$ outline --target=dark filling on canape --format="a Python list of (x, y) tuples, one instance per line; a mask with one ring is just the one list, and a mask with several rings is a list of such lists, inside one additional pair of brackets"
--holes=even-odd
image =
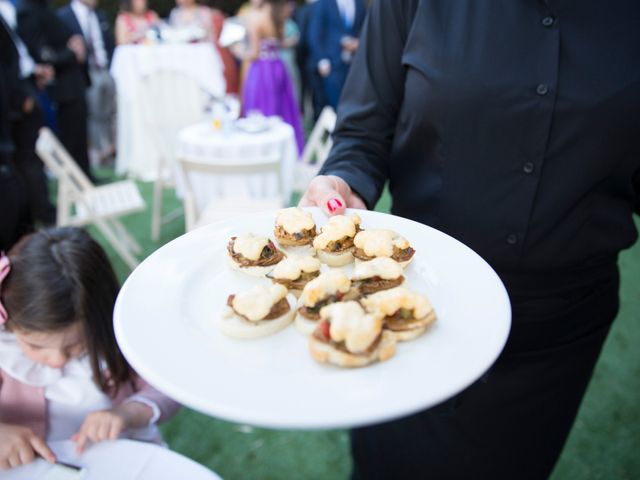
[(268, 243), (262, 250), (260, 258), (256, 260), (250, 260), (246, 258), (241, 254), (234, 251), (234, 245), (237, 237), (232, 237), (228, 244), (227, 250), (232, 259), (242, 267), (250, 267), (259, 266), (261, 267), (274, 265), (278, 263), (284, 258), (284, 254), (276, 248), (270, 239)]
[(276, 225), (274, 232), (275, 235), (280, 244), (288, 246), (299, 246), (310, 245), (316, 235), (316, 229), (315, 225), (312, 229), (304, 230), (299, 232), (291, 233), (287, 232), (282, 226)]
[(324, 250), (333, 253), (337, 253), (345, 251), (353, 247), (353, 237), (349, 236), (345, 236), (340, 239), (328, 242), (328, 243)]
[(368, 295), (376, 292), (393, 288), (402, 284), (404, 280), (404, 276), (401, 276), (396, 279), (383, 279), (379, 276), (375, 276), (370, 278), (361, 280), (354, 282), (354, 286), (359, 291), (360, 295)]
[[(391, 258), (399, 263), (408, 261), (412, 258), (416, 251), (413, 248), (409, 247), (405, 249), (394, 247), (393, 252)], [(364, 261), (372, 260), (377, 257), (371, 257), (366, 255), (363, 249), (355, 248), (353, 252), (354, 257)]]
[(300, 276), (296, 280), (274, 278), (270, 275), (266, 275), (275, 283), (282, 284), (290, 290), (302, 290), (307, 283), (320, 275), (320, 271), (316, 271), (314, 272), (302, 272)]
[(355, 232), (353, 236), (345, 236), (337, 240), (331, 240), (323, 250), (328, 252), (335, 253), (339, 253), (351, 249), (354, 245), (354, 238), (361, 230), (359, 224), (355, 226)]
[[(290, 307), (289, 303), (286, 298), (283, 298), (273, 305), (268, 315), (259, 321), (264, 321), (273, 320), (280, 317), (289, 311)], [(229, 295), (227, 301), (227, 305), (233, 309), (235, 314), (247, 321), (253, 323), (258, 323), (248, 319), (248, 318), (236, 311), (233, 307), (233, 300), (235, 297), (235, 295)]]
[(411, 309), (401, 308), (393, 315), (384, 317), (384, 326), (390, 330), (395, 331), (399, 331), (406, 330), (416, 327), (416, 320)]
[(339, 302), (344, 298), (344, 294), (338, 291), (335, 295), (331, 295), (324, 299), (320, 301), (313, 307), (302, 306), (298, 308), (298, 312), (305, 318), (310, 320), (314, 320), (316, 321), (320, 319), (320, 315), (319, 313), (321, 308), (329, 304)]

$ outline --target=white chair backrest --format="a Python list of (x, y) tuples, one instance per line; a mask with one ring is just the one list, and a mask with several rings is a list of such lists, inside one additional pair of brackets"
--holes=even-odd
[(336, 113), (331, 107), (327, 106), (322, 111), (313, 129), (305, 146), (301, 159), (302, 164), (310, 164), (315, 163), (318, 168), (322, 165), (328, 156), (332, 146), (332, 140), (331, 135), (335, 127), (336, 121)]
[(40, 131), (36, 144), (36, 152), (48, 168), (59, 181), (64, 184), (64, 188), (71, 194), (74, 199), (78, 199), (87, 192), (95, 188), (93, 184), (72, 158), (50, 129), (44, 126)]
[(157, 146), (167, 167), (172, 171), (175, 164), (175, 150), (176, 138), (179, 130), (202, 119), (204, 110), (208, 102), (209, 97), (195, 80), (185, 74), (168, 70), (160, 70), (145, 76), (140, 80), (139, 91), (143, 120), (145, 127), (149, 132)]
[(187, 194), (192, 196), (198, 211), (202, 211), (211, 200), (227, 198), (238, 199), (249, 198), (253, 199), (268, 198), (281, 198), (284, 205), (284, 196), (280, 155), (273, 154), (265, 157), (244, 159), (233, 158), (226, 161), (219, 159), (215, 162), (207, 162), (184, 159), (179, 160), (181, 174)]

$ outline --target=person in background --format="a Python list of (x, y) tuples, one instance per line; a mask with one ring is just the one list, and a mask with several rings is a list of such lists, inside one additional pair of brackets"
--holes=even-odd
[(243, 87), (242, 100), (242, 107), (245, 114), (256, 110), (266, 116), (278, 116), (294, 128), (299, 154), (304, 146), (304, 138), (298, 105), (295, 99), (292, 82), (285, 65), (279, 54), (280, 47), (284, 34), (284, 25), (287, 13), (285, 0), (264, 0), (258, 10), (250, 16), (249, 29), (250, 48), (244, 59), (251, 61)]
[(114, 47), (110, 24), (104, 12), (96, 10), (97, 0), (72, 0), (69, 4), (58, 10), (58, 15), (74, 34), (80, 35), (84, 38), (87, 52), (86, 61), (90, 79), (90, 86), (87, 92), (88, 120), (90, 152), (94, 153), (99, 163), (103, 163), (115, 155), (115, 115), (116, 111), (115, 88), (115, 83), (109, 72), (109, 66)]
[(37, 64), (29, 54), (27, 48), (16, 32), (16, 11), (14, 5), (8, 0), (0, 0), (0, 21), (6, 41), (3, 48), (11, 60), (6, 71), (10, 84), (10, 117), (11, 135), (15, 149), (14, 156), (15, 166), (22, 178), (27, 189), (32, 220), (48, 225), (54, 224), (56, 219), (56, 211), (49, 198), (44, 165), (35, 152), (35, 145), (40, 127), (43, 125), (43, 116), (38, 100), (39, 92), (54, 79), (54, 69), (49, 65)]
[[(236, 14), (236, 19), (244, 25), (248, 32), (253, 17), (260, 14), (260, 8), (265, 0), (250, 0), (241, 5)], [(234, 55), (240, 60), (240, 74), (239, 79), (240, 91), (242, 91), (243, 85), (252, 60), (248, 58), (243, 49), (247, 49), (250, 39), (248, 33), (244, 43), (235, 45), (233, 51)]]
[(309, 28), (309, 39), (310, 53), (318, 72), (323, 79), (326, 103), (336, 109), (353, 56), (357, 50), (359, 42), (358, 38), (366, 15), (366, 7), (363, 0), (318, 0)]
[(214, 42), (217, 37), (214, 27), (212, 12), (210, 8), (206, 6), (198, 4), (196, 0), (176, 0), (176, 6), (172, 10), (169, 17), (169, 24), (173, 27), (179, 28), (194, 27), (202, 29), (205, 35), (203, 40)]
[(169, 418), (180, 408), (178, 404), (153, 388), (134, 372), (121, 353), (115, 339), (112, 316), (119, 285), (105, 251), (85, 231), (78, 228), (67, 227), (43, 230), (27, 236), (17, 243), (6, 256), (0, 256), (0, 469), (12, 468), (33, 461), (38, 455), (50, 462), (56, 460), (46, 442), (72, 439), (81, 453), (89, 442), (99, 442), (123, 437), (162, 444), (162, 440), (156, 424)]
[(149, 10), (147, 0), (123, 0), (121, 6), (120, 12), (116, 18), (115, 29), (116, 45), (137, 44), (141, 43), (145, 40), (147, 31), (159, 22), (159, 17), (153, 10)]
[(223, 12), (215, 8), (211, 9), (213, 25), (213, 31), (217, 34), (214, 43), (223, 63), (224, 71), (224, 76), (226, 84), (226, 93), (237, 95), (239, 92), (238, 63), (229, 49), (220, 45), (219, 41), (225, 19)]
[(32, 221), (29, 212), (29, 203), (26, 189), (13, 161), (15, 150), (11, 134), (10, 109), (12, 84), (15, 85), (15, 80), (11, 72), (16, 70), (18, 60), (9, 31), (5, 26), (4, 20), (0, 16), (0, 251), (6, 251), (27, 231), (31, 228)]
[(285, 12), (286, 19), (284, 25), (284, 34), (280, 51), (280, 55), (286, 67), (294, 87), (294, 93), (296, 97), (296, 101), (300, 104), (301, 92), (301, 84), (300, 75), (296, 61), (296, 48), (300, 40), (300, 32), (295, 21), (291, 18), (296, 6), (295, 2), (290, 1), (286, 3)]
[[(298, 27), (300, 34), (300, 38), (296, 50), (296, 58), (301, 78), (301, 91), (300, 100), (301, 108), (306, 118), (311, 117), (314, 123), (318, 118), (322, 110), (326, 105), (324, 90), (323, 80), (318, 71), (316, 62), (311, 54), (311, 50), (313, 47), (314, 39), (309, 37), (309, 26), (317, 6), (317, 0), (307, 0), (306, 4), (297, 8), (292, 16)], [(311, 105), (311, 114), (307, 114), (307, 105)]]
[(86, 47), (82, 35), (74, 35), (71, 31), (49, 6), (46, 0), (17, 0), (17, 32), (28, 48), (30, 54), (37, 63), (50, 64), (55, 68), (55, 80), (47, 86), (48, 95), (55, 106), (60, 140), (75, 161), (88, 177), (92, 178), (88, 155), (86, 90), (89, 84), (89, 76), (86, 67)]

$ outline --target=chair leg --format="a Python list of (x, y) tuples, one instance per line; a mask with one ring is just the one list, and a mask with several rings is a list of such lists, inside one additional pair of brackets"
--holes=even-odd
[(114, 218), (110, 220), (113, 226), (116, 231), (128, 245), (131, 250), (136, 254), (141, 254), (142, 250), (141, 246), (137, 242), (129, 233), (120, 220)]
[(152, 240), (157, 242), (159, 239), (162, 220), (161, 216), (162, 208), (163, 181), (160, 176), (154, 184), (153, 200), (152, 211), (151, 232), (151, 236)]
[(138, 259), (130, 252), (126, 245), (121, 242), (108, 223), (102, 218), (93, 218), (94, 223), (100, 232), (104, 235), (106, 239), (112, 246), (131, 270), (135, 269), (139, 263)]

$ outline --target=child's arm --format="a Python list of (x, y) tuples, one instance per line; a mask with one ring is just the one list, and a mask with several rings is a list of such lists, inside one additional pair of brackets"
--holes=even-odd
[(79, 454), (83, 451), (88, 440), (95, 442), (117, 439), (121, 433), (129, 429), (140, 428), (159, 422), (167, 420), (173, 416), (180, 407), (178, 403), (156, 390), (138, 376), (134, 381), (136, 392), (111, 409), (90, 413), (86, 418), (78, 433), (71, 438), (76, 444)]
[(122, 405), (129, 403), (139, 402), (148, 406), (154, 411), (149, 423), (161, 423), (168, 420), (174, 416), (182, 405), (157, 390), (137, 375), (135, 382), (136, 393), (125, 400)]

